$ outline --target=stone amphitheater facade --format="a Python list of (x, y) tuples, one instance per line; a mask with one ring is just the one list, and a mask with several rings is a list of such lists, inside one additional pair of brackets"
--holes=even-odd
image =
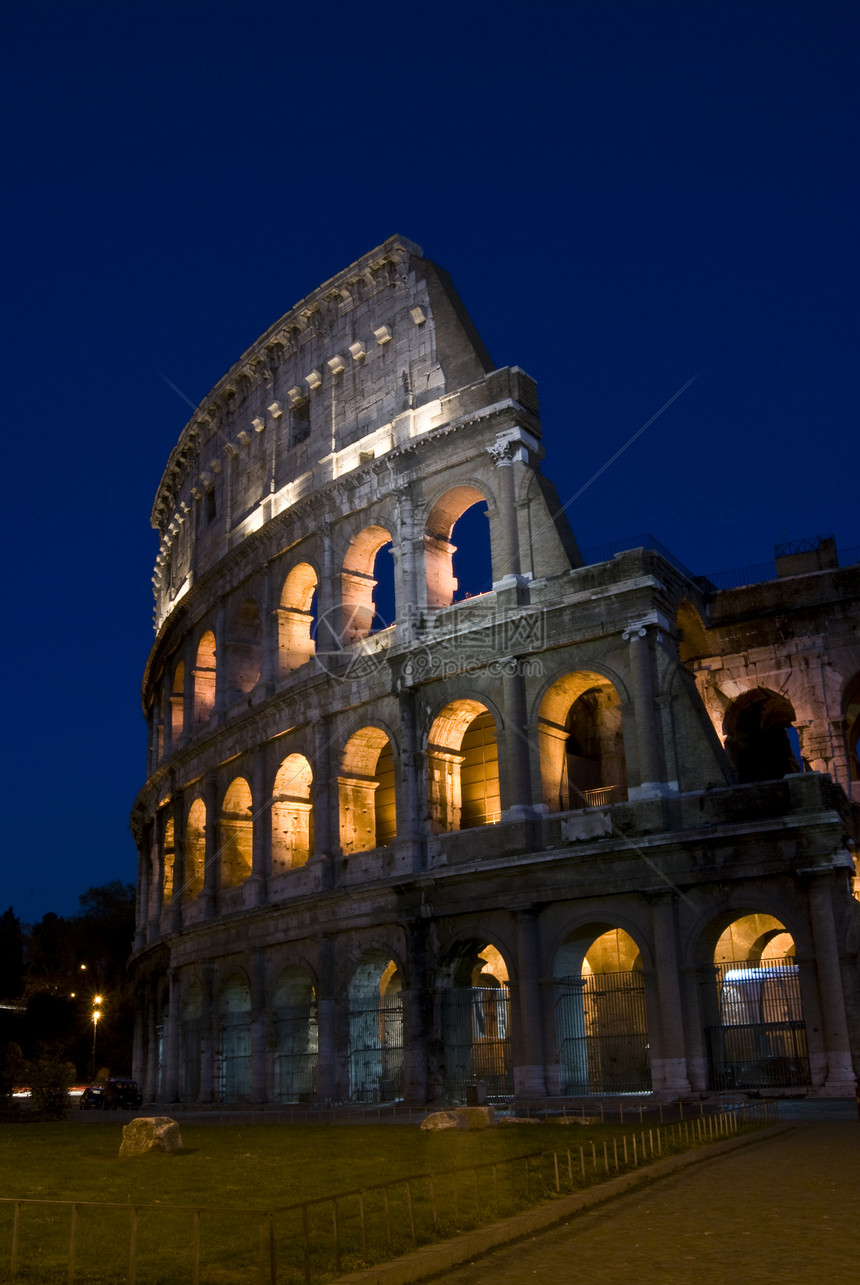
[[(853, 1094), (860, 1037), (857, 966), (860, 910), (854, 891), (860, 707), (859, 568), (841, 567), (825, 541), (785, 557), (772, 580), (721, 592), (650, 543), (585, 564), (553, 485), (545, 477), (536, 383), (518, 367), (495, 369), (446, 273), (407, 240), (395, 236), (304, 298), (253, 345), (199, 406), (171, 455), (152, 510), (160, 541), (154, 577), (156, 635), (142, 686), (149, 733), (148, 775), (131, 816), (140, 859), (137, 931), (131, 966), (139, 1000), (134, 1067), (148, 1100), (166, 1102), (442, 1102), (481, 1096), (537, 1101), (611, 1092), (681, 1095), (710, 1089)], [(465, 598), (455, 566), (458, 528), (483, 505), (489, 534), (485, 583)], [(393, 579), (393, 621), (379, 619), (384, 580)]]

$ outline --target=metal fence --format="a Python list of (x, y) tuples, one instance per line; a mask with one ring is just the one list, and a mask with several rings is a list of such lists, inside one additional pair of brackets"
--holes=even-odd
[(730, 962), (717, 966), (706, 996), (706, 1010), (712, 1014), (712, 1021), (705, 1027), (712, 1086), (718, 1089), (757, 1089), (809, 1085), (810, 1073), (798, 967), (791, 961), (765, 961), (760, 963)]
[(444, 1054), (444, 1094), (449, 1102), (466, 1102), (470, 1087), (483, 1083), (488, 1101), (497, 1102), (511, 1098), (514, 1092), (511, 1042), (510, 993), (506, 984), (495, 987), (454, 987), (443, 992), (441, 1001), (442, 1035)]
[[(313, 1285), (369, 1264), (389, 1259), (552, 1198), (573, 1193), (666, 1156), (730, 1137), (743, 1128), (763, 1126), (778, 1118), (778, 1105), (770, 1101), (696, 1115), (668, 1124), (599, 1130), (599, 1137), (586, 1138), (578, 1129), (569, 1146), (458, 1169), (418, 1174), (276, 1208), (245, 1208), (0, 1198), (0, 1279), (82, 1282), (98, 1285), (144, 1285), (189, 1282), (193, 1285), (228, 1280), (234, 1285)], [(177, 1242), (183, 1247), (178, 1256), (171, 1246)]]
[(643, 973), (632, 971), (560, 978), (555, 987), (555, 1008), (563, 1095), (621, 1092), (648, 1092), (651, 1086)]

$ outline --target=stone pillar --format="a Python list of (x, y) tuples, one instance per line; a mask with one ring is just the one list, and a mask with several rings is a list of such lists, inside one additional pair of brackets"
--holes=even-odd
[(333, 810), (338, 806), (338, 791), (332, 787), (335, 783), (332, 778), (331, 764), (332, 758), (330, 720), (318, 716), (314, 723), (314, 736), (315, 740), (312, 789), (314, 828), (314, 859), (320, 863), (321, 888), (331, 887), (334, 881), (334, 855), (339, 852), (339, 831), (334, 828)]
[(149, 940), (156, 940), (160, 935), (161, 914), (163, 906), (164, 870), (165, 858), (165, 838), (166, 822), (168, 818), (168, 807), (163, 807), (156, 813), (154, 830), (155, 844), (158, 856), (157, 863), (157, 873), (153, 871), (154, 880), (150, 888)]
[(499, 512), (497, 529), (499, 545), (494, 571), (501, 570), (501, 576), (494, 582), (493, 589), (515, 588), (521, 578), (521, 567), (517, 510), (516, 506), (514, 466), (522, 451), (522, 447), (518, 441), (500, 436), (488, 450), (494, 461), (498, 486), (498, 500)]
[(427, 1101), (428, 1078), (427, 1035), (429, 1027), (426, 962), (428, 920), (419, 916), (405, 924), (406, 948), (407, 988), (403, 997), (405, 1007), (404, 1094), (408, 1102), (421, 1106)]
[(533, 812), (530, 753), (531, 746), (527, 731), (527, 707), (525, 681), (520, 660), (516, 658), (509, 658), (503, 662), (503, 679), (505, 722), (505, 744), (506, 782), (509, 793), (503, 813), (505, 820), (519, 816), (531, 816)]
[(216, 672), (215, 677), (215, 695), (214, 712), (216, 719), (221, 719), (228, 703), (227, 666), (229, 651), (227, 644), (227, 636), (226, 605), (223, 599), (218, 604), (216, 613), (215, 634), (216, 638), (215, 649)]
[[(318, 619), (317, 656), (325, 669), (329, 667), (325, 660), (325, 654), (341, 651), (341, 635), (340, 568), (336, 564), (332, 537), (324, 534), (322, 543), (323, 563), (323, 574), (318, 587)], [(321, 526), (322, 530), (326, 530), (327, 524), (324, 516)]]
[(400, 788), (398, 802), (397, 830), (400, 842), (410, 848), (412, 870), (417, 873), (425, 867), (426, 859), (422, 817), (425, 807), (421, 792), (422, 777), (420, 767), (414, 691), (404, 687), (399, 693), (400, 731)]
[(263, 581), (260, 607), (261, 627), (261, 667), (260, 682), (267, 694), (271, 694), (274, 690), (278, 672), (279, 634), (277, 617), (272, 604), (272, 570), (268, 563), (264, 565), (263, 572)]
[(252, 954), (250, 966), (251, 1020), (251, 1070), (250, 1099), (252, 1103), (266, 1102), (269, 1098), (268, 1090), (269, 1076), (269, 1043), (268, 1039), (269, 1017), (266, 990), (266, 962), (265, 953), (260, 949)]
[(134, 941), (134, 949), (139, 951), (144, 945), (147, 938), (147, 927), (149, 912), (150, 848), (151, 850), (150, 827), (145, 827), (141, 837), (138, 841), (138, 874), (137, 889), (136, 922)]
[(179, 1100), (179, 1048), (181, 1013), (181, 990), (179, 970), (171, 967), (168, 971), (168, 1003), (167, 1026), (165, 1034), (165, 1069), (162, 1101), (175, 1102)]
[(142, 1090), (144, 1100), (150, 1102), (156, 1100), (157, 1086), (158, 1057), (157, 1016), (157, 994), (158, 978), (152, 978), (149, 983), (146, 993), (145, 1016), (146, 1031), (145, 1038), (145, 1072)]
[(145, 996), (140, 987), (136, 988), (131, 1075), (142, 1087), (145, 1083), (146, 1063)]
[(202, 792), (206, 810), (204, 882), (201, 894), (202, 914), (204, 919), (213, 918), (217, 913), (220, 866), (220, 828), (218, 816), (218, 784), (216, 775), (210, 772), (202, 783)]
[(833, 867), (828, 866), (803, 871), (809, 878), (809, 906), (827, 1060), (827, 1072), (823, 1090), (823, 1096), (851, 1097), (855, 1095), (857, 1084), (852, 1065), (842, 978), (836, 938), (836, 927), (832, 897), (836, 884)]
[(201, 989), (202, 995), (200, 1029), (200, 1085), (199, 1102), (204, 1103), (212, 1102), (214, 1097), (215, 1053), (219, 1033), (217, 1008), (213, 994), (214, 969), (210, 964), (201, 969)]
[(540, 965), (538, 908), (533, 905), (516, 909), (517, 941), (517, 1008), (519, 1023), (519, 1039), (514, 1046), (518, 1051), (518, 1064), (514, 1066), (514, 1086), (517, 1098), (542, 1097), (546, 1095), (544, 1068), (543, 1033), (541, 1026)]
[(336, 1012), (334, 956), (334, 938), (323, 934), (318, 940), (318, 989), (317, 993), (318, 1031), (317, 1096), (322, 1103), (334, 1102), (337, 1098), (337, 1063)]
[(397, 502), (397, 537), (395, 542), (396, 588), (396, 620), (399, 636), (398, 641), (409, 642), (414, 640), (418, 631), (418, 621), (423, 604), (420, 598), (416, 552), (416, 539), (413, 502), (409, 485), (395, 487)]
[(639, 785), (628, 789), (630, 800), (659, 796), (677, 792), (677, 783), (673, 788), (665, 783), (665, 772), (663, 766), (662, 741), (654, 694), (651, 647), (647, 627), (652, 621), (632, 622), (623, 633), (623, 640), (629, 642), (630, 674), (634, 705), (637, 751), (639, 770)]
[(652, 909), (657, 986), (660, 1011), (660, 1031), (659, 1056), (651, 1055), (652, 1089), (677, 1094), (690, 1093), (685, 1047), (683, 1014), (678, 966), (674, 899), (671, 893), (658, 893), (653, 896)]
[(269, 876), (271, 872), (271, 841), (272, 819), (271, 796), (267, 772), (267, 757), (265, 747), (259, 746), (254, 755), (252, 773), (252, 813), (253, 817), (252, 840), (252, 867), (245, 891), (245, 903), (247, 907), (259, 906), (266, 903)]
[(177, 932), (182, 926), (183, 893), (185, 881), (185, 817), (184, 798), (181, 791), (173, 786), (171, 806), (174, 825), (174, 855), (172, 892), (168, 903), (165, 923), (167, 932)]

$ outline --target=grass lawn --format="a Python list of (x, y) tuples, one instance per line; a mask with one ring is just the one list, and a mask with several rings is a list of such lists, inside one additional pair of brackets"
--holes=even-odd
[[(127, 1279), (131, 1239), (136, 1237), (137, 1285), (166, 1285), (191, 1280), (196, 1236), (199, 1241), (200, 1285), (230, 1285), (261, 1280), (260, 1267), (274, 1247), (278, 1282), (304, 1282), (306, 1245), (312, 1280), (332, 1280), (337, 1274), (503, 1215), (552, 1193), (560, 1179), (562, 1191), (602, 1180), (617, 1156), (623, 1168), (622, 1136), (632, 1140), (633, 1126), (521, 1125), (475, 1133), (421, 1132), (417, 1125), (182, 1125), (183, 1150), (174, 1156), (159, 1152), (120, 1160), (121, 1123), (101, 1121), (7, 1126), (0, 1137), (0, 1196), (19, 1199), (119, 1203), (127, 1208), (114, 1211), (24, 1205), (19, 1214), (17, 1281), (65, 1280), (71, 1230), (74, 1222), (76, 1281), (115, 1285)], [(265, 1218), (252, 1213), (427, 1173), (438, 1177), (333, 1202)], [(0, 1281), (8, 1280), (13, 1232), (13, 1206), (0, 1203)], [(561, 1180), (553, 1162), (507, 1165), (510, 1158), (556, 1149), (561, 1156)], [(489, 1162), (499, 1166), (454, 1180), (439, 1173)], [(195, 1214), (178, 1206), (194, 1206), (204, 1210), (195, 1223)], [(135, 1206), (158, 1206), (133, 1215)], [(647, 1127), (636, 1146), (649, 1138)]]

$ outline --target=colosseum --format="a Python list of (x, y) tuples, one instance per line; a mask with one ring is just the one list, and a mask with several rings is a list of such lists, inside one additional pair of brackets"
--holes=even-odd
[(770, 571), (732, 589), (695, 575), (650, 537), (583, 558), (554, 486), (545, 476), (536, 382), (518, 367), (495, 368), (447, 274), (410, 241), (395, 236), (304, 298), (251, 347), (198, 407), (168, 461), (151, 516), (160, 538), (154, 578), (156, 636), (143, 681), (149, 772), (131, 815), (139, 857), (138, 924), (131, 966), (139, 1002), (134, 1065), (148, 1101), (170, 1103), (435, 1103), (471, 1100), (541, 1102), (610, 1093), (685, 1094), (726, 1091), (853, 1096), (860, 1047), (859, 920), (855, 866), (860, 778), (860, 568), (824, 538), (780, 550)]

